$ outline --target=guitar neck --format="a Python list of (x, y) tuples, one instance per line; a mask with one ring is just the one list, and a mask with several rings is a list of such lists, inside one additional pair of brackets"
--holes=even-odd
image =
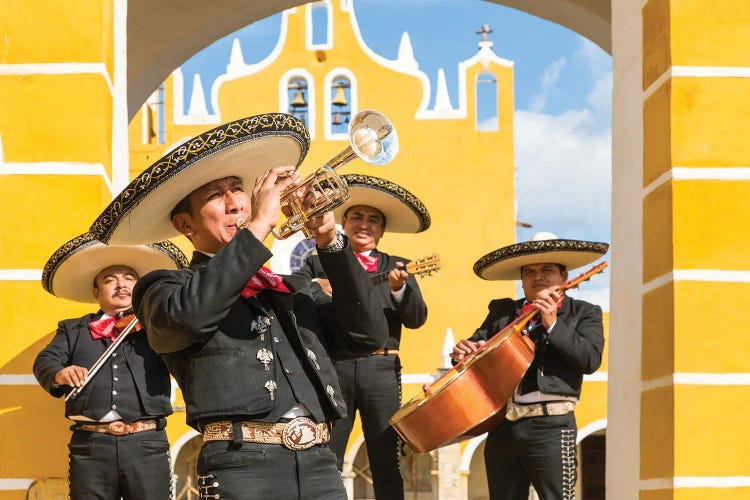
[(386, 272), (376, 273), (378, 274), (373, 274), (370, 278), (374, 286), (376, 286), (380, 284), (388, 281), (388, 277), (389, 271), (384, 271)]

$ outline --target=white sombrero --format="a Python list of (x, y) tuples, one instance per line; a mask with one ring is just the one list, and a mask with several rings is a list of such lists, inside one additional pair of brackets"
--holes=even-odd
[(222, 125), (189, 140), (163, 157), (136, 177), (110, 204), (95, 221), (89, 231), (103, 243), (138, 244), (169, 239), (180, 234), (171, 224), (170, 212), (180, 201), (196, 189), (213, 180), (233, 176), (241, 178), (247, 189), (251, 189), (257, 176), (273, 167), (288, 165), (299, 166), (306, 154), (309, 146), (309, 133), (303, 122), (292, 116), (280, 113), (269, 113), (245, 118)]
[(359, 174), (349, 174), (341, 176), (348, 185), (350, 200), (345, 204), (335, 209), (334, 214), (338, 222), (349, 207), (360, 205), (366, 205), (376, 208), (382, 212), (386, 219), (386, 228), (388, 232), (405, 233), (418, 233), (428, 229), (431, 223), (430, 216), (426, 208), (418, 198), (400, 185), (382, 178)]
[(188, 267), (189, 263), (186, 257), (175, 245), (168, 241), (135, 246), (124, 246), (106, 245), (98, 241), (88, 232), (65, 243), (48, 260), (43, 270), (42, 285), (46, 291), (58, 297), (80, 302), (91, 303), (97, 302), (92, 294), (93, 282), (97, 274), (109, 266), (120, 265), (130, 267), (140, 276), (157, 269), (180, 269)]
[(520, 269), (526, 265), (542, 263), (549, 263), (560, 264), (571, 270), (595, 261), (608, 251), (609, 244), (605, 243), (563, 239), (559, 239), (553, 233), (545, 232), (540, 232), (533, 235), (530, 241), (515, 244), (500, 248), (480, 258), (474, 265), (473, 270), (481, 278), (488, 280), (516, 280), (520, 278)]

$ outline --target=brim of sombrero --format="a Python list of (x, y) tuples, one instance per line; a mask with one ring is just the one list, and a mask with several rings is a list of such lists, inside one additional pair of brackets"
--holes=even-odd
[(350, 200), (345, 204), (333, 210), (336, 220), (340, 222), (347, 209), (359, 205), (367, 205), (378, 209), (386, 216), (386, 228), (387, 232), (404, 233), (419, 233), (429, 228), (431, 221), (428, 210), (418, 198), (406, 189), (395, 183), (381, 178), (359, 174), (348, 174), (341, 177), (347, 182), (350, 195)]
[(520, 269), (526, 265), (542, 263), (551, 263), (564, 265), (567, 270), (572, 270), (595, 261), (607, 252), (609, 247), (607, 243), (560, 239), (530, 241), (503, 247), (481, 257), (474, 265), (474, 272), (481, 278), (488, 280), (515, 280), (520, 279)]
[(196, 189), (214, 180), (232, 176), (240, 177), (247, 189), (251, 189), (258, 176), (273, 167), (290, 165), (299, 167), (309, 148), (309, 134), (303, 122), (292, 116), (280, 113), (272, 113), (245, 118), (222, 125), (189, 140), (146, 169), (123, 190), (98, 217), (90, 229), (94, 237), (105, 243), (132, 245), (164, 240), (180, 235), (171, 223), (170, 212), (184, 198)]
[(140, 276), (157, 269), (182, 269), (189, 265), (187, 258), (175, 245), (167, 241), (135, 246), (126, 246), (106, 245), (96, 240), (92, 235), (87, 233), (71, 240), (58, 249), (50, 258), (43, 269), (42, 284), (45, 290), (58, 297), (85, 303), (96, 303), (97, 301), (92, 294), (93, 282), (97, 274), (109, 266), (120, 265), (130, 267)]

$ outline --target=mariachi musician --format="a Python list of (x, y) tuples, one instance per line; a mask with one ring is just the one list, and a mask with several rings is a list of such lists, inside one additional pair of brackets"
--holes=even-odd
[[(41, 285), (50, 293), (58, 297), (81, 302), (97, 302), (100, 310), (82, 317), (60, 321), (56, 333), (49, 344), (37, 355), (33, 369), (39, 384), (54, 397), (62, 397), (82, 388), (79, 396), (66, 398), (65, 416), (74, 422), (69, 447), (69, 482), (71, 498), (132, 499), (168, 499), (171, 494), (171, 478), (167, 438), (164, 429), (167, 415), (171, 414), (169, 374), (164, 363), (148, 344), (145, 331), (137, 331), (134, 320), (119, 317), (131, 311), (131, 292), (139, 276), (155, 269), (179, 269), (187, 266), (187, 260), (180, 250), (169, 242), (129, 247), (104, 245), (86, 233), (66, 243), (51, 256), (44, 268)], [(123, 329), (123, 320), (134, 323), (127, 334)], [(117, 340), (120, 333), (127, 336)]]
[[(375, 276), (388, 275), (384, 282), (376, 287), (377, 296), (388, 321), (389, 335), (384, 347), (365, 358), (333, 360), (349, 413), (333, 429), (331, 447), (336, 454), (338, 469), (342, 469), (346, 447), (358, 409), (360, 413), (376, 498), (391, 500), (404, 499), (403, 482), (399, 467), (399, 448), (397, 435), (388, 420), (401, 405), (401, 395), (399, 347), (402, 327), (414, 329), (424, 325), (427, 315), (427, 308), (416, 280), (405, 268), (409, 260), (379, 251), (377, 246), (385, 231), (400, 233), (420, 233), (430, 226), (429, 212), (417, 197), (396, 183), (372, 176), (356, 174), (342, 176), (349, 186), (350, 202), (334, 211), (357, 257), (365, 270)], [(333, 293), (317, 255), (312, 255), (294, 276), (316, 281), (327, 294)]]
[(475, 273), (485, 280), (521, 280), (524, 298), (516, 301), (509, 298), (490, 301), (488, 317), (471, 337), (460, 341), (450, 354), (455, 363), (482, 348), (488, 339), (530, 308), (536, 308), (538, 313), (528, 325), (527, 332), (536, 346), (533, 361), (507, 403), (505, 419), (488, 434), (485, 446), (485, 463), (491, 500), (527, 500), (530, 482), (542, 500), (573, 499), (576, 479), (576, 439), (577, 431), (574, 409), (580, 397), (583, 375), (593, 373), (601, 364), (604, 344), (601, 307), (571, 298), (555, 290), (568, 279), (568, 271), (592, 262), (605, 254), (609, 246), (604, 243), (559, 239), (553, 233), (536, 233), (530, 241), (503, 247), (479, 259), (474, 267)]
[(346, 500), (346, 491), (328, 445), (331, 423), (347, 412), (329, 354), (361, 356), (381, 348), (387, 335), (386, 320), (375, 300), (373, 286), (353, 254), (346, 238), (337, 234), (330, 210), (305, 221), (333, 285), (344, 292), (331, 298), (319, 293), (313, 296), (310, 285), (300, 289), (262, 265), (273, 255), (263, 243), (279, 222), (282, 200), (300, 193), (296, 169), (307, 152), (310, 137), (304, 124), (290, 115), (271, 113), (238, 119), (191, 139), (147, 169), (125, 189), (129, 196), (116, 198), (92, 228), (104, 242), (160, 239), (183, 233), (195, 248), (189, 269), (153, 272), (141, 278), (133, 292), (133, 307), (147, 329), (150, 343), (162, 355), (180, 387), (186, 403), (187, 423), (203, 434), (203, 444), (197, 460), (198, 484), (202, 498), (241, 499), (253, 498)]

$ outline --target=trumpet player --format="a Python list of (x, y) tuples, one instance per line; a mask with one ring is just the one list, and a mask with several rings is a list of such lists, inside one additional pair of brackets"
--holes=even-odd
[[(171, 479), (167, 437), (164, 429), (167, 415), (171, 414), (169, 374), (164, 363), (148, 344), (145, 332), (132, 330), (113, 351), (110, 347), (120, 331), (117, 322), (118, 316), (131, 310), (132, 290), (140, 274), (159, 268), (177, 269), (188, 264), (185, 256), (169, 242), (131, 247), (106, 246), (87, 233), (68, 242), (53, 254), (45, 266), (42, 279), (43, 287), (55, 296), (81, 302), (97, 302), (99, 310), (81, 317), (60, 321), (51, 342), (36, 357), (33, 370), (40, 385), (54, 397), (61, 397), (86, 384), (79, 396), (65, 401), (65, 416), (74, 422), (69, 448), (69, 483), (71, 499), (93, 498), (108, 499), (169, 499)], [(101, 368), (90, 378), (89, 369), (102, 362)]]
[(189, 238), (195, 250), (189, 269), (153, 272), (141, 278), (133, 292), (134, 309), (147, 328), (150, 344), (163, 356), (186, 398), (187, 423), (202, 433), (204, 442), (197, 460), (198, 484), (202, 498), (243, 499), (347, 499), (329, 444), (331, 422), (342, 417), (346, 409), (328, 353), (356, 356), (381, 348), (387, 332), (385, 318), (371, 295), (373, 288), (344, 237), (338, 237), (330, 211), (307, 222), (334, 285), (347, 291), (338, 298), (314, 297), (308, 289), (295, 290), (291, 283), (262, 266), (272, 255), (263, 243), (280, 218), (281, 196), (299, 177), (292, 165), (299, 164), (307, 149), (308, 135), (302, 124), (289, 115), (267, 114), (228, 123), (187, 142), (184, 152), (150, 167), (142, 176), (154, 182), (133, 182), (125, 191), (134, 189), (132, 198), (113, 200), (115, 230), (110, 235), (141, 237), (162, 233), (165, 238), (181, 234)]

